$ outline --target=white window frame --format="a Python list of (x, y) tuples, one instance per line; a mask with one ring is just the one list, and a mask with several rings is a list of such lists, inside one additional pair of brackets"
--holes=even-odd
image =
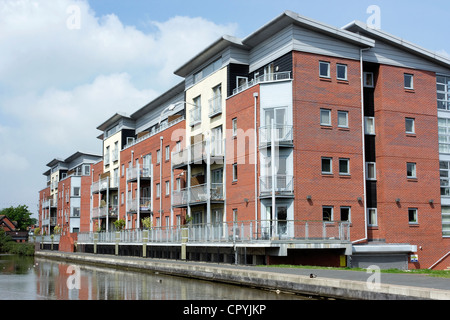
[[(367, 225), (370, 226), (378, 226), (377, 208), (367, 208)], [(371, 224), (370, 214), (373, 209), (374, 215), (374, 222), (373, 220)]]
[[(338, 127), (343, 128), (348, 128), (349, 126), (349, 124), (348, 111), (343, 111), (341, 110), (337, 112), (338, 114)], [(344, 115), (345, 117), (345, 124), (341, 124), (339, 123), (340, 121), (340, 114), (341, 116)]]
[[(322, 221), (325, 222), (331, 222), (333, 221), (334, 213), (334, 207), (332, 206), (322, 206)], [(324, 220), (324, 209), (331, 209), (331, 213), (330, 220)]]
[[(330, 62), (324, 61), (319, 61), (319, 76), (322, 78), (331, 78), (330, 71), (331, 73), (331, 66)], [(327, 75), (324, 75), (321, 73), (322, 69), (322, 65), (326, 65), (327, 67)]]
[(346, 220), (342, 220), (342, 209), (348, 209), (348, 220), (345, 221), (351, 222), (351, 207), (349, 206), (341, 206), (340, 209), (340, 221), (344, 221)]
[[(404, 74), (404, 88), (408, 90), (414, 90), (414, 76), (413, 74), (405, 73)], [(407, 84), (407, 78), (410, 78), (410, 84), (408, 87)]]
[(238, 180), (237, 167), (237, 163), (234, 163), (232, 169), (233, 179), (232, 181), (234, 182)]
[(166, 146), (165, 149), (165, 159), (166, 161), (170, 160), (170, 146)]
[[(366, 136), (367, 135), (374, 135), (376, 134), (375, 121), (375, 117), (365, 117), (365, 128), (364, 128)], [(368, 128), (369, 128), (368, 123), (370, 121), (372, 121), (372, 124), (373, 130), (369, 131)]]
[[(409, 224), (418, 224), (418, 208), (408, 208), (408, 220)], [(414, 211), (414, 215), (415, 221), (411, 221), (410, 218), (410, 211)]]
[(364, 87), (373, 88), (374, 86), (374, 73), (372, 72), (364, 72)]
[[(336, 66), (336, 76), (337, 80), (342, 80), (347, 81), (348, 79), (348, 74), (347, 69), (348, 71), (348, 66), (346, 64), (342, 64), (338, 63)], [(341, 67), (345, 68), (344, 69), (345, 74), (343, 78), (341, 77), (339, 77), (339, 68)]]
[[(320, 111), (320, 125), (323, 126), (331, 126), (332, 124), (331, 114), (331, 110), (329, 109), (321, 108)], [(324, 112), (328, 113), (329, 122), (324, 122), (322, 118), (322, 113)]]
[(157, 157), (156, 161), (157, 159), (156, 163), (158, 164), (161, 163), (161, 151), (159, 148), (157, 151)]
[[(417, 164), (412, 162), (407, 162), (407, 177), (409, 179), (416, 179), (417, 177)], [(413, 166), (411, 172), (412, 170), (412, 175), (408, 175), (409, 168), (408, 170), (408, 168), (411, 164)]]
[(237, 136), (237, 118), (233, 118), (232, 121), (232, 136), (235, 137)]
[(166, 187), (165, 191), (165, 195), (168, 196), (170, 195), (170, 181), (165, 181), (165, 189)]
[[(350, 159), (348, 158), (339, 158), (339, 175), (348, 175), (346, 176), (350, 175)], [(347, 163), (347, 172), (341, 172), (341, 161)]]
[[(406, 117), (405, 120), (405, 133), (408, 134), (413, 134), (417, 133), (415, 131), (415, 118)], [(412, 123), (412, 131), (410, 131), (409, 132), (408, 127), (407, 125), (408, 121), (411, 121)]]
[[(376, 162), (366, 162), (366, 180), (375, 181), (377, 180), (376, 166)], [(373, 166), (374, 177), (370, 177), (369, 174), (369, 166)]]
[[(328, 175), (333, 174), (333, 164), (332, 166), (333, 161), (331, 157), (321, 157), (321, 170), (322, 174), (324, 174)], [(330, 171), (328, 172), (323, 170), (323, 161), (325, 160), (329, 160), (330, 164)]]
[(156, 183), (156, 196), (157, 198), (161, 197), (161, 187), (160, 183)]

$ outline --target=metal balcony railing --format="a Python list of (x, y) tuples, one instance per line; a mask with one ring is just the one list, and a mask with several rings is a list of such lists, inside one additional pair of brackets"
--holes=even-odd
[(132, 167), (127, 169), (126, 171), (127, 181), (133, 180), (135, 180), (139, 177), (138, 176), (141, 178), (151, 178), (151, 168), (149, 167), (143, 167), (145, 168), (137, 167)]
[(273, 180), (273, 176), (260, 176), (260, 196), (265, 196), (272, 195), (272, 192), (275, 191), (275, 195), (293, 195), (294, 189), (294, 183), (292, 175), (275, 175), (275, 186), (272, 185)]
[(286, 71), (288, 72), (269, 73), (264, 74), (256, 78), (251, 80), (240, 86), (234, 89), (233, 90), (233, 95), (237, 94), (259, 83), (268, 82), (278, 81), (289, 80), (291, 79), (291, 71)]
[[(256, 244), (271, 241), (308, 241), (343, 242), (350, 242), (350, 223), (343, 221), (333, 221), (279, 220), (256, 220), (251, 221), (225, 222), (219, 222), (207, 224), (190, 224), (181, 226), (153, 227), (149, 231), (147, 243), (158, 242), (181, 244), (182, 232), (186, 233), (188, 242), (201, 243), (251, 243)], [(119, 242), (124, 243), (143, 243), (144, 239), (142, 229), (129, 229), (120, 231)], [(116, 231), (100, 232), (98, 238), (98, 243), (115, 242)], [(78, 243), (92, 243), (94, 239), (93, 233), (78, 233)]]
[(214, 97), (209, 100), (209, 117), (212, 117), (222, 113), (222, 96), (221, 94)]
[(293, 142), (293, 125), (281, 125), (277, 124), (272, 127), (271, 125), (260, 127), (259, 130), (259, 146), (266, 146), (272, 144), (272, 134), (274, 134), (274, 139), (273, 139), (275, 143), (280, 145), (287, 144), (291, 145)]
[(195, 124), (201, 123), (201, 106), (198, 106), (190, 110), (190, 120), (189, 125), (192, 126), (197, 125)]

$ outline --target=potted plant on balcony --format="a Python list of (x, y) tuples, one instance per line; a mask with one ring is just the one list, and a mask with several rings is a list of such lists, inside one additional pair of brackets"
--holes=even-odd
[(144, 228), (148, 230), (152, 228), (152, 219), (149, 217), (147, 217), (141, 220), (141, 221)]
[(126, 223), (125, 220), (121, 219), (117, 219), (119, 220), (114, 221), (114, 226), (116, 227), (116, 231), (120, 231), (124, 228)]

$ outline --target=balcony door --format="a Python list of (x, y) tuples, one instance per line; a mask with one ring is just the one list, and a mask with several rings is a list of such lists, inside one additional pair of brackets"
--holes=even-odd
[(223, 155), (223, 137), (222, 126), (218, 126), (218, 127), (212, 129), (211, 132), (211, 155), (214, 156), (219, 156)]
[(145, 177), (150, 177), (151, 172), (151, 154), (149, 154), (143, 157), (143, 172), (142, 176)]
[[(272, 133), (273, 129), (275, 130), (275, 134), (274, 139), (276, 141), (282, 141), (285, 136), (287, 132), (287, 107), (278, 107), (274, 108), (270, 108), (264, 109), (264, 113), (263, 126), (265, 128), (263, 132), (260, 132), (263, 134), (262, 141), (269, 143), (271, 142)], [(270, 127), (272, 126), (272, 121), (275, 126), (275, 128)]]
[(265, 207), (266, 211), (266, 219), (263, 224), (263, 237), (267, 239), (268, 238), (278, 237), (281, 239), (288, 235), (287, 221), (288, 211), (288, 206), (285, 204), (276, 205), (276, 211), (274, 215), (271, 205)]

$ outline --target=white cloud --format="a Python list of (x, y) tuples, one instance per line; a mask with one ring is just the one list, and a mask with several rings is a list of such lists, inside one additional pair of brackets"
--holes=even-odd
[[(165, 21), (148, 21), (155, 27), (152, 32), (145, 33), (132, 26), (124, 25), (116, 15), (96, 16), (86, 0), (0, 0), (0, 105), (0, 207), (6, 203), (37, 203), (37, 192), (44, 187), (45, 182), (42, 174), (46, 169), (45, 164), (57, 157), (64, 158), (77, 151), (100, 152), (101, 144), (96, 137), (101, 133), (95, 128), (115, 113), (121, 111), (131, 114), (161, 93), (182, 80), (173, 75), (173, 71), (201, 50), (224, 34), (233, 34), (237, 29), (236, 25), (217, 25), (202, 18), (174, 17)], [(72, 18), (73, 12), (67, 9), (74, 5), (80, 10), (79, 28), (68, 28), (68, 19)], [(35, 210), (36, 205), (29, 205), (30, 209)], [(27, 192), (23, 192), (25, 184)]]

